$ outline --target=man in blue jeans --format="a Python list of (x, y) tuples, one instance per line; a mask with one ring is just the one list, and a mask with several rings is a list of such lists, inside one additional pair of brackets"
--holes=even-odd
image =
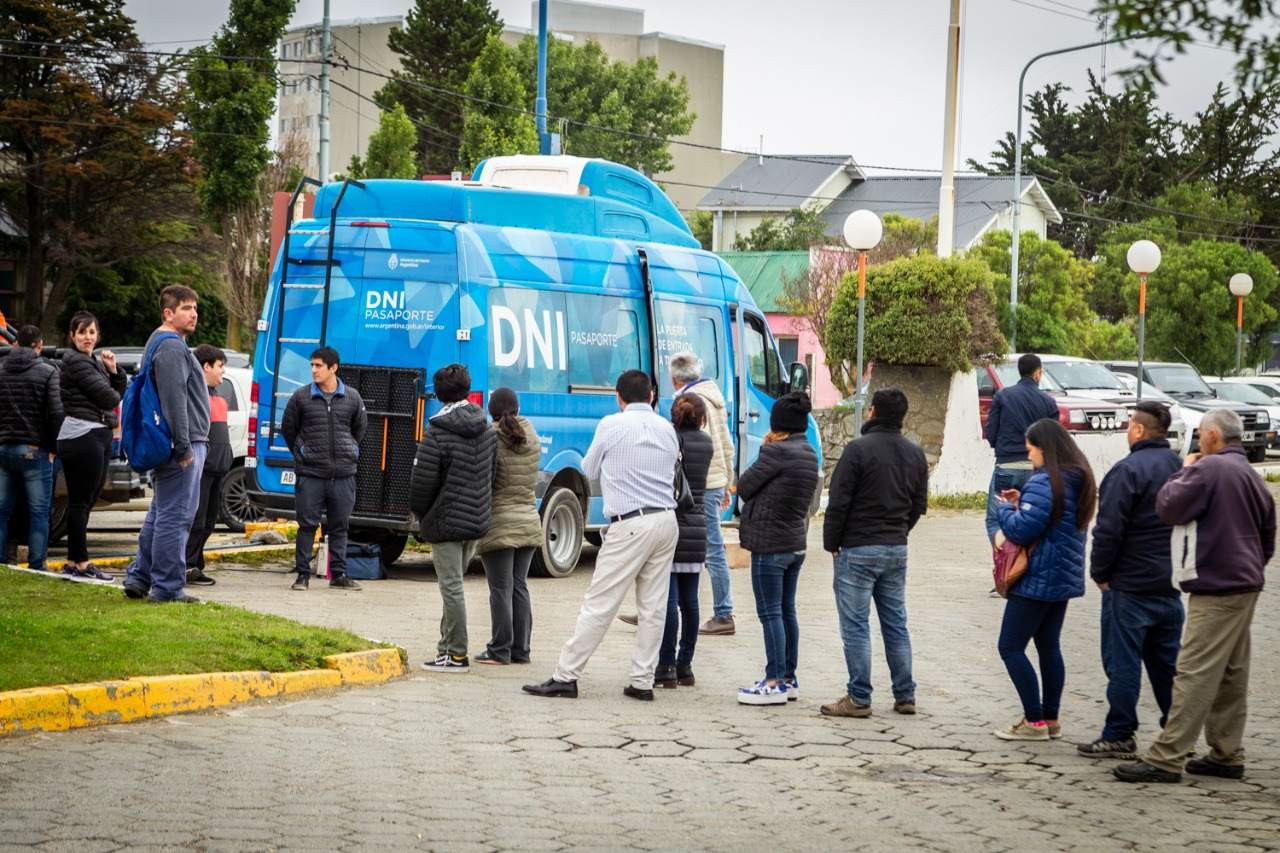
[(876, 392), (861, 436), (846, 446), (833, 474), (823, 532), (824, 549), (834, 555), (834, 589), (849, 680), (846, 695), (820, 709), (827, 716), (871, 717), (871, 650), (869, 618), (871, 600), (875, 602), (891, 676), (895, 711), (902, 714), (916, 714), (911, 648), (905, 605), (908, 533), (927, 510), (928, 466), (921, 447), (901, 435), (909, 401), (899, 389), (883, 389)]
[(46, 571), (50, 505), (53, 488), (56, 440), (63, 418), (58, 369), (40, 358), (43, 344), (40, 328), (28, 325), (19, 328), (17, 344), (0, 363), (0, 563), (7, 559), (9, 522), (20, 491), (25, 491), (29, 520), (28, 534), (29, 568)]
[[(1019, 382), (996, 391), (992, 401), (983, 435), (995, 452), (996, 461), (989, 487), (985, 523), (988, 540), (993, 543), (998, 527), (996, 511), (997, 497), (1004, 491), (1011, 489), (1021, 490), (1033, 472), (1025, 447), (1025, 433), (1032, 423), (1043, 418), (1058, 419), (1058, 409), (1054, 398), (1039, 388), (1043, 370), (1041, 361), (1036, 354), (1026, 353), (1018, 359)], [(1000, 597), (992, 588), (992, 597)]]
[(129, 598), (159, 603), (173, 602), (196, 603), (198, 599), (186, 594), (186, 549), (192, 523), (199, 505), (199, 485), (207, 456), (210, 425), (210, 404), (204, 371), (184, 340), (195, 330), (198, 320), (198, 297), (194, 290), (181, 285), (170, 285), (161, 292), (162, 325), (151, 335), (146, 348), (153, 350), (151, 369), (163, 416), (172, 435), (173, 449), (170, 459), (152, 471), (153, 498), (139, 536), (139, 551), (136, 559), (128, 568), (123, 590)]
[(1182, 467), (1182, 461), (1165, 438), (1171, 419), (1166, 407), (1147, 400), (1137, 406), (1130, 419), (1128, 437), (1131, 453), (1111, 468), (1101, 484), (1097, 523), (1094, 529), (1090, 574), (1102, 591), (1101, 648), (1104, 669), (1108, 678), (1107, 696), (1109, 708), (1101, 735), (1091, 742), (1078, 745), (1078, 752), (1086, 757), (1127, 759), (1136, 757), (1137, 708), (1144, 664), (1161, 716), (1161, 728), (1169, 713), (1184, 616), (1179, 592), (1172, 583), (1171, 526), (1160, 519), (1156, 506), (1157, 494), (1173, 474)]

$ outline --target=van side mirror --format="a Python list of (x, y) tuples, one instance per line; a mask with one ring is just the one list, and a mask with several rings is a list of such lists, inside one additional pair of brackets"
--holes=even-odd
[(790, 365), (789, 372), (789, 391), (809, 392), (810, 379), (807, 366), (801, 362), (794, 362)]

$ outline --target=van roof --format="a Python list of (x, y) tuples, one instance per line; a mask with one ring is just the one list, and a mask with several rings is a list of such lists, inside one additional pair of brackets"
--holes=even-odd
[[(680, 213), (655, 183), (635, 170), (616, 163), (572, 157), (527, 157), (491, 158), (477, 166), (472, 182), (448, 181), (368, 180), (348, 187), (338, 210), (338, 217), (440, 221), (529, 228), (564, 233), (700, 248)], [(313, 216), (318, 220), (328, 219), (344, 184), (331, 182), (318, 191)]]

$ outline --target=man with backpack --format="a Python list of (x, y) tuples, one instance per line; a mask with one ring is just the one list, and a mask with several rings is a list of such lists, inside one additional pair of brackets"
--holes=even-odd
[[(296, 475), (295, 496), (295, 515), (298, 525), (295, 552), (296, 579), (291, 589), (304, 592), (309, 586), (311, 553), (316, 531), (323, 519), (329, 547), (329, 587), (357, 592), (362, 587), (346, 574), (348, 527), (356, 499), (356, 476), (358, 471), (359, 445), (366, 432), (368, 423), (365, 405), (359, 392), (343, 383), (338, 376), (340, 361), (337, 351), (329, 347), (320, 347), (312, 353), (310, 361), (312, 382), (297, 389), (289, 399), (281, 423), (281, 431), (294, 458)], [(318, 565), (315, 573), (320, 574), (327, 567)]]
[(58, 370), (39, 356), (44, 345), (39, 327), (27, 325), (19, 329), (15, 347), (0, 364), (0, 563), (6, 559), (8, 524), (20, 490), (25, 490), (29, 520), (28, 544), (29, 552), (28, 565), (33, 569), (44, 570), (49, 531), (49, 514), (54, 482), (53, 462), (57, 437), (63, 417)]
[(184, 285), (170, 285), (161, 292), (162, 325), (150, 336), (137, 382), (152, 383), (160, 411), (142, 413), (143, 418), (154, 422), (157, 414), (168, 427), (172, 446), (170, 457), (152, 470), (153, 498), (139, 536), (139, 552), (127, 573), (123, 589), (128, 597), (157, 603), (170, 602), (197, 603), (199, 599), (186, 594), (186, 547), (198, 504), (200, 480), (207, 455), (210, 424), (209, 396), (204, 372), (184, 340), (196, 329), (198, 318), (198, 294)]

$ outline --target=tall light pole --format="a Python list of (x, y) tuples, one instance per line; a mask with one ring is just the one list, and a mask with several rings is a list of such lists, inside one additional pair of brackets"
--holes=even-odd
[(1237, 332), (1236, 375), (1240, 375), (1242, 364), (1243, 334), (1243, 301), (1251, 292), (1253, 288), (1253, 281), (1250, 275), (1243, 273), (1238, 273), (1229, 278), (1229, 291), (1237, 297)]
[(865, 386), (863, 378), (866, 268), (867, 252), (881, 242), (883, 227), (880, 219), (873, 211), (862, 209), (850, 213), (843, 226), (843, 235), (847, 244), (858, 253), (858, 303), (856, 365), (855, 429), (861, 430), (865, 401)]
[(328, 181), (330, 165), (330, 77), (331, 31), (330, 0), (324, 0), (323, 9), (321, 44), (322, 60), (320, 82), (320, 111), (318, 123), (319, 137), (319, 168), (321, 181)]
[(937, 257), (947, 258), (952, 254), (954, 238), (954, 216), (955, 196), (954, 177), (956, 154), (957, 109), (961, 35), (961, 0), (951, 0), (947, 43), (948, 47), (944, 123), (944, 149), (940, 188)]
[(1145, 346), (1145, 319), (1147, 276), (1157, 268), (1161, 261), (1161, 253), (1159, 248), (1154, 242), (1147, 240), (1139, 240), (1132, 244), (1128, 250), (1126, 258), (1128, 265), (1139, 277), (1138, 377), (1136, 402), (1142, 402), (1142, 385), (1145, 380), (1144, 368)]
[[(1021, 187), (1022, 165), (1022, 121), (1025, 78), (1029, 69), (1035, 62), (1048, 57), (1077, 51), (1094, 49), (1101, 46), (1149, 37), (1146, 33), (1131, 36), (1108, 39), (1046, 52), (1036, 55), (1025, 64), (1019, 76), (1014, 150), (1015, 156), (1012, 202), (1010, 309), (1010, 352), (1017, 352), (1017, 297), (1019, 270)], [(1142, 391), (1139, 385), (1139, 398)]]

